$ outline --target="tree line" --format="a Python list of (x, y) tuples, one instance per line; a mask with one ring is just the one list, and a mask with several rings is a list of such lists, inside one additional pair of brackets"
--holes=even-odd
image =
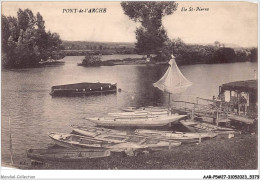
[(187, 44), (185, 43), (179, 38), (172, 40), (172, 51), (175, 56), (177, 61), (181, 64), (194, 64), (201, 63), (206, 64), (223, 63), (242, 62), (249, 61), (253, 62), (257, 62), (257, 53), (258, 49), (256, 48), (237, 48), (225, 47), (224, 43), (221, 46), (217, 43), (215, 41), (215, 45), (207, 45)]
[(7, 68), (14, 68), (35, 67), (39, 66), (39, 61), (45, 61), (49, 59), (58, 59), (62, 56), (59, 52), (62, 47), (62, 42), (60, 38), (59, 34), (48, 31), (46, 32), (45, 26), (45, 22), (42, 16), (39, 12), (35, 16), (31, 10), (27, 9), (23, 10), (19, 9), (17, 13), (17, 17), (1, 15), (2, 21), (2, 30), (2, 67)]
[(234, 48), (226, 47), (222, 44), (216, 41), (214, 45), (206, 45), (186, 44), (179, 38), (172, 40), (169, 39), (167, 32), (162, 24), (162, 17), (173, 14), (177, 10), (178, 4), (173, 1), (164, 1), (160, 2), (152, 1), (146, 1), (142, 2), (132, 1), (131, 2), (123, 1), (121, 5), (125, 14), (131, 19), (141, 24), (136, 30), (136, 39), (135, 48), (129, 44), (120, 44), (110, 43), (110, 44), (90, 42), (77, 42), (61, 41), (60, 37), (57, 33), (53, 33), (45, 30), (45, 22), (39, 11), (35, 16), (30, 9), (23, 10), (19, 9), (17, 13), (17, 17), (7, 16), (2, 15), (2, 55), (2, 67), (7, 68), (13, 68), (34, 67), (39, 66), (39, 62), (49, 59), (58, 59), (68, 55), (81, 55), (114, 54), (131, 54), (135, 53), (144, 55), (157, 54), (153, 61), (168, 61), (173, 53), (176, 58), (177, 62), (181, 64), (212, 63), (222, 63), (250, 61), (257, 62), (257, 48)]
[(145, 1), (141, 2), (133, 1), (122, 1), (121, 4), (125, 15), (126, 15), (132, 20), (139, 23), (140, 25), (135, 32), (137, 41), (135, 47), (137, 53), (147, 55), (154, 54), (157, 56), (152, 60), (157, 61), (166, 61), (170, 59), (172, 54), (176, 55), (176, 60), (181, 64), (211, 63), (224, 63), (237, 62), (250, 61), (254, 62), (257, 61), (257, 48), (234, 48), (226, 47), (218, 41), (215, 42), (215, 46), (213, 45), (196, 45), (186, 44), (179, 38), (172, 40), (169, 39), (167, 32), (162, 24), (162, 17), (173, 14), (178, 8), (178, 3), (171, 1), (163, 1), (159, 2), (153, 1)]
[(64, 48), (63, 53), (68, 56), (82, 56), (90, 54), (98, 55), (100, 54), (104, 55), (121, 54), (132, 54), (136, 53), (134, 50), (134, 43), (119, 43), (99, 42), (79, 41), (63, 41), (62, 44)]

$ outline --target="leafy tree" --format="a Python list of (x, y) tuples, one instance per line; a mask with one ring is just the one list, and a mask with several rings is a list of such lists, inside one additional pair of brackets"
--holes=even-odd
[(234, 49), (230, 48), (220, 48), (214, 53), (213, 62), (216, 63), (227, 63), (234, 62), (236, 57)]
[(9, 38), (11, 34), (11, 32), (9, 28), (9, 22), (6, 16), (2, 15), (1, 29), (2, 41), (2, 49), (3, 51), (7, 51), (8, 48), (7, 43)]
[(8, 68), (12, 68), (33, 67), (38, 66), (40, 60), (46, 60), (51, 57), (57, 51), (61, 50), (61, 41), (59, 36), (57, 33), (45, 32), (45, 23), (40, 13), (37, 13), (35, 17), (31, 10), (27, 9), (23, 10), (19, 9), (17, 13), (17, 18), (13, 17), (7, 17), (2, 14), (2, 52), (4, 59), (2, 59), (2, 63), (3, 67)]
[(221, 45), (219, 41), (215, 41), (214, 43), (216, 47), (220, 47)]
[(162, 19), (164, 16), (173, 14), (176, 10), (178, 4), (172, 1), (164, 2), (147, 1), (145, 2), (125, 1), (120, 3), (123, 9), (125, 14), (131, 19), (137, 22), (141, 23), (141, 27), (136, 29), (136, 37), (137, 41), (136, 45), (136, 49), (138, 53), (145, 54), (150, 55), (148, 54), (154, 53), (158, 55), (158, 56), (162, 55), (164, 51), (166, 51), (170, 48), (164, 46), (170, 45), (166, 42), (169, 40), (165, 29), (162, 24)]

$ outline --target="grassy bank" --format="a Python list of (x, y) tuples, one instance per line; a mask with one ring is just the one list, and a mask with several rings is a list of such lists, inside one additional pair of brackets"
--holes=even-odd
[(188, 144), (182, 145), (171, 150), (166, 150), (130, 157), (109, 157), (108, 159), (98, 160), (93, 160), (89, 162), (79, 163), (60, 163), (44, 165), (32, 166), (27, 167), (30, 169), (155, 169), (167, 169), (171, 170), (180, 169), (188, 169), (192, 170), (207, 169), (257, 169), (257, 135), (246, 134), (244, 135), (238, 135), (233, 138), (229, 139), (227, 137), (219, 136), (213, 139), (207, 140), (199, 144)]
[(146, 59), (142, 58), (126, 58), (124, 59), (113, 59), (104, 61), (98, 60), (94, 60), (96, 61), (89, 60), (86, 62), (78, 63), (78, 66), (83, 66), (87, 67), (92, 66), (106, 66), (123, 65), (145, 65), (143, 64), (150, 65), (166, 65), (169, 63), (164, 61), (160, 62), (152, 61), (151, 62), (147, 62)]

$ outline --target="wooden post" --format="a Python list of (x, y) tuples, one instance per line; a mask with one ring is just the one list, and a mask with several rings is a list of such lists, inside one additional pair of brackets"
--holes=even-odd
[(9, 128), (10, 142), (10, 157), (11, 165), (13, 165), (13, 154), (12, 143), (11, 130), (11, 124), (10, 115), (9, 118)]
[(201, 135), (199, 135), (199, 142), (197, 143), (201, 143)]
[[(228, 110), (229, 112), (234, 112), (234, 109), (232, 108), (234, 104), (232, 100), (232, 91), (230, 91), (230, 101), (229, 101), (230, 105), (228, 105)], [(230, 106), (231, 105), (231, 106)]]
[(169, 141), (169, 150), (171, 150), (172, 143), (173, 142)]
[(218, 110), (217, 109), (216, 116), (216, 124), (218, 127), (219, 114)]
[(194, 120), (194, 110), (191, 110), (191, 120)]
[(250, 125), (248, 124), (246, 124), (247, 128), (246, 129), (248, 133), (250, 130)]
[(237, 107), (238, 105), (237, 110), (237, 114), (239, 114), (239, 97), (238, 92), (236, 92), (237, 94)]
[(215, 111), (215, 118), (213, 115), (213, 124), (217, 125), (218, 126), (219, 115), (218, 111), (219, 110)]

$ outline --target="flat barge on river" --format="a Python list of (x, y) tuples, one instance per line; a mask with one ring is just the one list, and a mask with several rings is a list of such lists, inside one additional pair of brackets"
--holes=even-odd
[(50, 94), (52, 96), (71, 96), (90, 95), (99, 94), (116, 93), (117, 91), (117, 84), (105, 83), (91, 83), (83, 82), (85, 83), (81, 83), (62, 85), (52, 86)]

